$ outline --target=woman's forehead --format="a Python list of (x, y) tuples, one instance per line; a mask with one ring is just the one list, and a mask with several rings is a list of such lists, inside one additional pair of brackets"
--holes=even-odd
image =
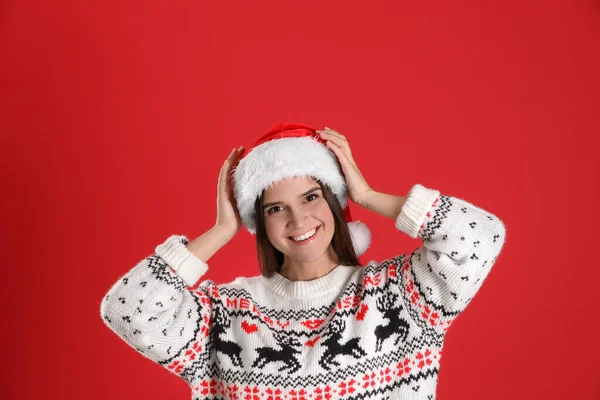
[(292, 177), (284, 179), (274, 183), (264, 190), (264, 197), (275, 195), (292, 193), (305, 191), (313, 187), (318, 184), (317, 180), (310, 176), (305, 177)]

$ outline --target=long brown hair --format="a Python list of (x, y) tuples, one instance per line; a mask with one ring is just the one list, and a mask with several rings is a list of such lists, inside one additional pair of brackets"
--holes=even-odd
[[(333, 251), (337, 255), (340, 265), (361, 266), (353, 246), (349, 228), (344, 216), (341, 204), (335, 195), (328, 186), (315, 178), (316, 182), (320, 185), (324, 198), (327, 202), (332, 212), (335, 223), (335, 229), (331, 244)], [(272, 277), (275, 272), (280, 272), (282, 266), (284, 261), (284, 254), (275, 248), (270, 242), (267, 236), (264, 218), (263, 204), (264, 190), (255, 202), (256, 234), (257, 253), (259, 261), (259, 265), (262, 275), (268, 278)]]

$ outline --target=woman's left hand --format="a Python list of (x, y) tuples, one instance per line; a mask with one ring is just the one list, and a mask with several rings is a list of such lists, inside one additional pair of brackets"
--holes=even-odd
[(326, 127), (325, 130), (316, 130), (317, 134), (327, 141), (327, 145), (334, 153), (337, 157), (341, 165), (345, 178), (349, 196), (352, 201), (357, 204), (362, 205), (361, 200), (366, 193), (374, 191), (366, 181), (353, 158), (349, 144), (346, 138), (339, 133)]

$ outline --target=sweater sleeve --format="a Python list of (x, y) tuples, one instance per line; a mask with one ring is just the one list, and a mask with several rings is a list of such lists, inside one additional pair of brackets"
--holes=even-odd
[(396, 269), (391, 275), (396, 277), (392, 281), (400, 291), (411, 314), (421, 326), (444, 334), (459, 314), (465, 309), (482, 285), (500, 253), (505, 241), (505, 227), (502, 221), (494, 215), (463, 200), (451, 196), (441, 195), (439, 191), (429, 189), (417, 184), (411, 190), (396, 221), (396, 228), (415, 238), (420, 237), (423, 241), (423, 246), (415, 250), (412, 254), (394, 258), (395, 263), (391, 264)]
[(112, 286), (101, 302), (101, 316), (106, 325), (115, 333), (138, 352), (182, 378), (191, 386), (200, 372), (206, 368), (210, 357), (208, 349), (210, 347), (209, 334), (212, 324), (212, 308), (210, 298), (211, 293), (216, 287), (212, 281), (203, 281), (195, 290), (191, 289), (206, 272), (209, 266), (194, 256), (185, 246), (188, 242), (187, 237), (173, 235), (155, 249), (156, 253), (149, 256), (140, 262)]

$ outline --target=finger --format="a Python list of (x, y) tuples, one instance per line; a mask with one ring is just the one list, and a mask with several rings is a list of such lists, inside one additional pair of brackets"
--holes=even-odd
[(327, 145), (335, 154), (341, 167), (344, 174), (345, 175), (349, 174), (350, 168), (352, 168), (353, 164), (352, 162), (345, 153), (342, 148), (331, 141), (327, 141)]
[(347, 157), (345, 153), (341, 147), (337, 144), (330, 140), (326, 140), (326, 144), (336, 155), (340, 161), (346, 161)]
[(340, 136), (330, 131), (320, 130), (318, 131), (317, 131), (321, 137), (327, 140), (330, 140), (337, 144), (341, 146), (346, 141), (345, 138), (341, 137)]
[(331, 130), (318, 130), (319, 134), (324, 138), (333, 140), (337, 144), (338, 144), (343, 148), (345, 148), (350, 154), (350, 149), (349, 144), (346, 138), (342, 135), (335, 131)]
[(243, 153), (244, 155), (244, 146), (241, 146), (237, 149), (236, 154), (236, 165), (240, 158), (241, 160)]
[(221, 169), (220, 173), (220, 177), (224, 177), (226, 176), (230, 166), (231, 166), (230, 155), (224, 162)]
[(223, 186), (224, 188), (223, 184), (226, 183), (226, 179), (228, 174), (229, 168), (232, 164), (231, 159), (232, 161), (232, 155), (233, 157), (236, 150), (237, 149), (233, 149), (232, 151), (224, 162), (224, 163), (220, 171), (219, 177), (218, 181), (222, 188)]
[(230, 177), (233, 173), (239, 162), (241, 153), (239, 148), (237, 149), (234, 148), (229, 156), (227, 160), (228, 165), (227, 176)]
[(233, 186), (233, 176), (242, 158), (242, 157), (244, 150), (243, 146), (241, 146), (237, 149), (235, 149), (235, 154), (232, 160), (231, 159), (230, 167), (228, 175), (229, 175), (230, 185)]
[(220, 171), (218, 181), (218, 192), (220, 193), (225, 190), (224, 189), (226, 183), (225, 180), (228, 168), (228, 160), (225, 160), (225, 161)]
[(328, 140), (327, 142), (329, 147), (333, 150), (343, 167), (346, 163), (348, 166), (352, 166), (356, 167), (356, 163), (353, 158), (348, 148), (347, 152), (343, 147), (342, 147), (332, 141)]
[(347, 141), (347, 139), (342, 135), (335, 131), (326, 129), (327, 130), (319, 130), (315, 131), (322, 135), (323, 136), (330, 138), (337, 138), (343, 141)]
[(230, 174), (233, 175), (233, 174), (244, 154), (245, 149), (243, 145), (238, 148), (234, 149), (234, 153), (233, 158), (231, 164), (231, 169)]
[(228, 159), (230, 162), (231, 164), (231, 160), (234, 160), (236, 158), (237, 154), (237, 149), (234, 148), (230, 154), (229, 153)]
[(337, 136), (328, 131), (319, 131), (323, 139), (332, 141), (334, 143), (344, 150), (344, 152), (349, 156), (347, 157), (352, 158), (351, 151), (349, 144), (346, 140), (345, 138)]
[(343, 139), (346, 140), (345, 136), (340, 133), (337, 131), (327, 127), (325, 127), (325, 131), (326, 131)]

